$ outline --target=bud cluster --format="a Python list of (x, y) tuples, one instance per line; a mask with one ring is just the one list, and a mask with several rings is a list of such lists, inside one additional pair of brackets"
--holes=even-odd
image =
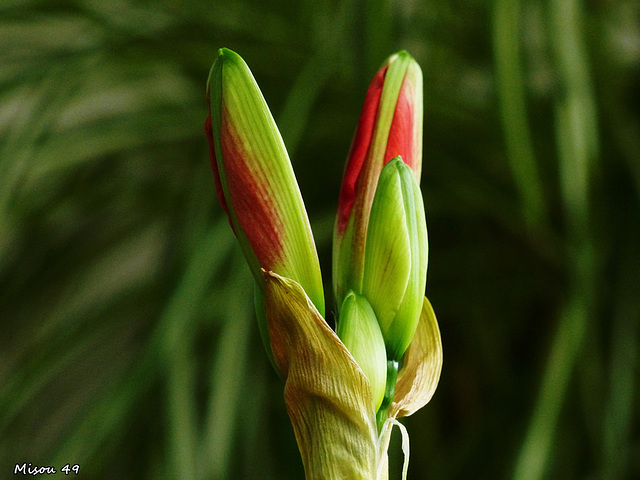
[[(393, 398), (398, 368), (413, 338), (423, 310), (427, 268), (428, 246), (424, 207), (419, 185), (422, 160), (422, 73), (417, 63), (406, 51), (391, 55), (376, 74), (366, 94), (365, 102), (346, 165), (340, 196), (334, 234), (333, 259), (333, 284), (338, 314), (336, 333), (370, 383), (374, 412), (378, 412), (379, 429)], [(256, 281), (256, 309), (265, 345), (272, 359), (271, 340), (267, 319), (276, 317), (289, 307), (284, 303), (265, 306), (263, 274), (272, 272), (300, 287), (309, 300), (310, 309), (324, 316), (324, 294), (318, 258), (305, 208), (285, 146), (271, 113), (250, 70), (240, 56), (228, 49), (220, 49), (209, 76), (207, 91), (210, 113), (206, 125), (217, 194)]]

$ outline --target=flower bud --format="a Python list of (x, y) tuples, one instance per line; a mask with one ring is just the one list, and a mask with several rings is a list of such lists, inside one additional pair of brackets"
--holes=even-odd
[(228, 215), (230, 223), (258, 285), (263, 283), (261, 268), (298, 282), (320, 313), (324, 315), (324, 296), (318, 258), (305, 208), (285, 146), (274, 120), (255, 80), (244, 60), (233, 51), (224, 48), (219, 50), (218, 56), (210, 71), (207, 90), (210, 112), (205, 129), (209, 139), (212, 164), (219, 201)]
[(371, 306), (365, 297), (350, 291), (345, 298), (341, 309), (337, 327), (337, 334), (365, 374), (371, 384), (376, 412), (380, 406), (385, 393), (387, 361), (384, 342), (378, 321)]
[(422, 309), (425, 291), (428, 256), (428, 242), (425, 216), (422, 196), (414, 174), (400, 157), (396, 157), (383, 168), (372, 205), (367, 234), (362, 292), (370, 302), (377, 317), (384, 339), (389, 359), (399, 361), (412, 340)]
[(389, 57), (373, 78), (366, 95), (359, 123), (350, 150), (340, 194), (334, 234), (333, 255), (333, 281), (336, 303), (339, 308), (348, 290), (360, 291), (362, 286), (365, 245), (371, 207), (379, 177), (384, 165), (399, 154), (412, 170), (416, 180), (420, 178), (422, 159), (422, 73), (416, 61), (404, 50)]

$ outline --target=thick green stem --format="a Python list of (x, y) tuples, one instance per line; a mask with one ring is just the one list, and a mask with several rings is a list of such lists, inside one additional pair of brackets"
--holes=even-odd
[(387, 374), (384, 398), (376, 416), (378, 431), (380, 432), (384, 423), (388, 416), (388, 410), (392, 402), (395, 392), (395, 388), (397, 379), (399, 364), (397, 360), (387, 360)]

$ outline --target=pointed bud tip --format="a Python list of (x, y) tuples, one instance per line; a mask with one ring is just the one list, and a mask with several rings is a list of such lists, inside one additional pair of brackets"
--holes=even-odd
[(219, 49), (218, 50), (218, 54), (210, 70), (209, 76), (207, 80), (207, 98), (209, 99), (211, 95), (210, 92), (211, 84), (214, 82), (220, 82), (222, 68), (226, 65), (244, 65), (245, 63), (241, 56), (234, 51), (224, 47)]
[(388, 163), (392, 164), (392, 166), (394, 166), (399, 169), (403, 166), (407, 166), (403, 159), (401, 155), (397, 155), (397, 156), (392, 158)]
[(417, 63), (413, 57), (408, 51), (403, 49), (394, 53), (387, 58), (382, 66), (388, 66), (396, 62), (405, 63), (409, 64), (410, 63)]
[(244, 63), (242, 57), (234, 51), (228, 48), (224, 47), (218, 50), (218, 56), (217, 60), (222, 61), (227, 61), (235, 63)]
[(403, 49), (396, 52), (390, 57), (393, 58), (395, 60), (396, 58), (409, 59), (413, 59), (413, 57), (409, 54), (407, 50)]
[[(388, 182), (389, 177), (397, 175), (403, 178), (404, 182), (408, 181), (406, 175), (413, 175), (410, 167), (404, 161), (400, 155), (399, 155), (386, 162), (388, 163), (384, 166), (380, 176), (380, 179), (384, 178), (383, 182)], [(381, 187), (386, 189), (386, 186)], [(379, 185), (380, 188), (380, 182)]]

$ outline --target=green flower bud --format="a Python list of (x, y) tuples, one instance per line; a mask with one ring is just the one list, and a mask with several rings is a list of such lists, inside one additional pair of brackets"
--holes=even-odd
[(425, 291), (428, 256), (428, 244), (426, 223), (422, 196), (414, 174), (400, 157), (396, 157), (383, 168), (374, 197), (367, 234), (362, 293), (369, 300), (378, 319), (390, 360), (399, 361), (413, 338), (421, 313)]
[(248, 66), (238, 54), (222, 47), (211, 69), (207, 85), (210, 114), (204, 127), (210, 143), (210, 152), (216, 188), (220, 203), (228, 215), (230, 223), (258, 285), (262, 284), (262, 268), (294, 280), (300, 284), (320, 313), (324, 315), (324, 294), (318, 257), (304, 203), (283, 141), (265, 100)]
[(337, 328), (337, 334), (356, 361), (367, 377), (371, 385), (376, 412), (381, 405), (385, 392), (387, 362), (384, 341), (377, 318), (370, 304), (365, 297), (349, 291), (343, 302)]
[(299, 188), (283, 141), (265, 100), (248, 66), (238, 54), (226, 48), (221, 48), (210, 72), (206, 88), (210, 112), (205, 124), (205, 131), (209, 140), (211, 161), (218, 199), (228, 218), (252, 273), (256, 279), (255, 306), (262, 339), (269, 357), (273, 361), (266, 322), (262, 288), (262, 269), (274, 272), (299, 283), (322, 316), (324, 312), (324, 294), (319, 262), (310, 225)]

